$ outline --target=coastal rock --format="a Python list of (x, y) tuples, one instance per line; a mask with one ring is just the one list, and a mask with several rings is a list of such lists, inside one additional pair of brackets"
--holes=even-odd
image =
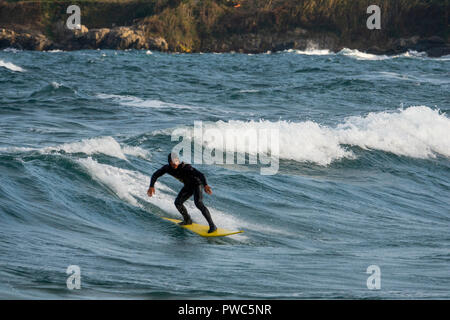
[(0, 48), (13, 47), (18, 48), (24, 50), (37, 50), (41, 51), (43, 50), (47, 50), (52, 47), (53, 43), (47, 37), (40, 33), (30, 34), (32, 33), (18, 33), (12, 30), (2, 28), (0, 31)]
[(168, 45), (165, 39), (161, 37), (148, 36), (144, 30), (140, 28), (126, 27), (117, 27), (110, 30), (108, 34), (104, 36), (105, 41), (104, 44), (107, 48), (118, 49), (149, 49), (163, 51), (168, 51)]
[(147, 38), (148, 44), (148, 49), (155, 50), (163, 51), (167, 51), (168, 49), (168, 44), (164, 38), (156, 36), (157, 37), (149, 37)]
[(163, 51), (168, 51), (168, 45), (165, 39), (161, 37), (148, 35), (143, 30), (126, 27), (118, 27), (111, 29), (106, 28), (94, 29), (89, 30), (83, 25), (80, 29), (70, 30), (62, 23), (55, 25), (53, 42), (44, 35), (40, 33), (20, 33), (4, 28), (0, 28), (0, 48), (14, 47), (26, 50), (36, 50), (40, 51), (52, 49), (74, 50), (103, 48), (112, 49), (147, 49)]
[(165, 39), (161, 37), (149, 35), (143, 28), (128, 27), (102, 28), (89, 30), (86, 26), (81, 25), (79, 29), (72, 30), (67, 28), (64, 22), (60, 21), (54, 25), (52, 36), (53, 42), (44, 35), (40, 33), (36, 33), (18, 32), (3, 28), (0, 29), (0, 48), (13, 47), (28, 50), (40, 50), (38, 51), (53, 49), (73, 50), (102, 48), (113, 49), (147, 49), (163, 51), (168, 51), (168, 45)]
[(134, 30), (128, 27), (116, 27), (111, 30), (108, 34), (105, 41), (105, 45), (109, 48), (120, 49), (147, 49), (146, 44), (146, 40), (144, 35), (142, 31)]
[(18, 34), (16, 37), (16, 43), (20, 49), (29, 50), (36, 50), (40, 51), (47, 50), (52, 47), (52, 42), (46, 37), (42, 34), (36, 34), (34, 35), (26, 33), (21, 33), (23, 34)]
[(86, 42), (93, 48), (100, 48), (107, 35), (111, 32), (109, 28), (102, 28), (98, 29), (90, 29), (86, 35)]
[(14, 31), (2, 28), (0, 30), (0, 48), (11, 47), (14, 42), (15, 38), (15, 33)]
[(413, 50), (419, 51), (419, 52), (423, 51), (428, 53), (427, 54), (431, 57), (438, 57), (450, 54), (450, 44), (446, 42), (443, 38), (437, 36), (433, 36), (431, 37), (419, 40), (415, 46), (412, 46)]

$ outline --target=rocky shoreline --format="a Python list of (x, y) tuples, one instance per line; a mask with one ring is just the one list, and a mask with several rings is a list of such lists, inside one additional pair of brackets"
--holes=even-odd
[(0, 29), (0, 48), (15, 48), (23, 50), (36, 50), (40, 51), (57, 50), (63, 50), (68, 51), (86, 49), (116, 49), (120, 50), (129, 49), (146, 49), (164, 51), (168, 51), (168, 43), (161, 37), (147, 37), (141, 29), (133, 27), (117, 27), (110, 29), (108, 28), (88, 29), (84, 26), (77, 30), (68, 30), (62, 23), (57, 26), (53, 40), (39, 32), (16, 32), (12, 30), (4, 29)]
[[(146, 49), (167, 52), (227, 52), (258, 53), (273, 52), (291, 49), (305, 50), (318, 49), (326, 49), (334, 52), (338, 52), (347, 46), (341, 44), (336, 36), (328, 34), (317, 35), (306, 37), (304, 31), (295, 31), (285, 34), (249, 34), (233, 36), (225, 40), (212, 39), (208, 42), (204, 42), (200, 50), (169, 50), (169, 45), (163, 37), (157, 36), (148, 36), (141, 26), (87, 29), (84, 25), (78, 30), (69, 30), (61, 24), (58, 28), (54, 40), (39, 32), (17, 32), (8, 29), (0, 28), (0, 49), (9, 48), (15, 48), (23, 50), (36, 50), (40, 51), (57, 50), (108, 49), (124, 50), (129, 49)], [(431, 57), (438, 57), (450, 54), (450, 44), (440, 37), (435, 36), (427, 38), (421, 38), (417, 36), (407, 38), (392, 39), (381, 48), (377, 46), (348, 46), (348, 48), (375, 54), (384, 54), (389, 55), (400, 54), (412, 50), (426, 53)]]
[[(438, 57), (450, 54), (450, 43), (448, 37), (448, 8), (438, 3), (428, 7), (416, 5), (408, 9), (393, 8), (403, 15), (402, 19), (415, 18), (421, 13), (430, 21), (420, 20), (426, 27), (408, 28), (406, 22), (397, 22), (385, 30), (369, 31), (359, 25), (366, 20), (364, 0), (351, 2), (344, 0), (340, 2), (359, 6), (357, 11), (360, 16), (354, 21), (349, 18), (340, 20), (330, 14), (344, 10), (330, 0), (329, 17), (323, 17), (323, 8), (311, 8), (308, 16), (302, 11), (295, 11), (299, 3), (310, 4), (312, 0), (293, 1), (289, 0), (280, 0), (274, 4), (267, 0), (272, 7), (257, 5), (250, 0), (242, 0), (242, 7), (235, 9), (233, 0), (176, 1), (169, 2), (159, 1), (166, 5), (159, 8), (153, 6), (149, 15), (136, 19), (132, 13), (141, 5), (135, 4), (126, 25), (117, 26), (109, 20), (102, 20), (95, 16), (96, 11), (92, 9), (88, 19), (90, 23), (73, 30), (67, 28), (65, 22), (65, 5), (55, 2), (51, 10), (35, 4), (20, 2), (12, 4), (0, 1), (0, 49), (9, 47), (27, 50), (61, 50), (102, 49), (146, 49), (167, 52), (232, 52), (253, 53), (274, 52), (289, 49), (307, 50), (312, 49), (327, 49), (334, 52), (347, 48), (375, 54), (399, 54), (412, 50), (426, 53), (431, 57)], [(31, 25), (23, 23), (25, 16), (32, 14), (35, 22)], [(131, 0), (119, 3), (122, 9), (129, 9)], [(42, 17), (53, 16), (48, 22)], [(112, 11), (112, 8), (104, 7), (103, 11)], [(447, 11), (441, 13), (443, 7)], [(390, 21), (382, 22), (389, 25)]]

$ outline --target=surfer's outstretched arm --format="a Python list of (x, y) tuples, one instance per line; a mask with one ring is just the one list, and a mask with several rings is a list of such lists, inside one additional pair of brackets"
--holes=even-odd
[(150, 184), (149, 188), (147, 192), (147, 194), (150, 198), (155, 192), (155, 188), (154, 187), (155, 183), (159, 177), (167, 173), (170, 167), (169, 165), (165, 165), (159, 169), (152, 175)]

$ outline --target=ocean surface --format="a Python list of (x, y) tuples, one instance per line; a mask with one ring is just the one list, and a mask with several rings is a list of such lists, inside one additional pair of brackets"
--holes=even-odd
[[(0, 53), (0, 299), (435, 299), (450, 299), (450, 57), (432, 58), (416, 51), (394, 56), (378, 56), (348, 49), (335, 54), (326, 50), (289, 51), (261, 54), (171, 54), (138, 50), (124, 51), (102, 50), (33, 52), (7, 49)], [(242, 137), (250, 130), (276, 129), (279, 134), (279, 168), (275, 175), (261, 175), (262, 164), (192, 164), (206, 175), (214, 194), (203, 196), (217, 226), (245, 233), (223, 238), (203, 238), (166, 221), (162, 217), (179, 218), (173, 202), (182, 184), (168, 175), (158, 179), (154, 198), (145, 195), (153, 172), (166, 163), (167, 155), (180, 141), (172, 141), (172, 133), (179, 128), (192, 129), (196, 121), (217, 133), (233, 132)], [(68, 266), (80, 267), (80, 289), (68, 289)], [(195, 222), (206, 223), (190, 199), (187, 206)], [(209, 142), (199, 141), (206, 148)]]

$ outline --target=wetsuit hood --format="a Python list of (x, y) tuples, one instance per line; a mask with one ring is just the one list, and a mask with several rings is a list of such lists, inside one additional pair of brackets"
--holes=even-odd
[(174, 153), (170, 153), (168, 156), (168, 163), (170, 164), (173, 158), (174, 159), (178, 159), (179, 161), (179, 157)]

